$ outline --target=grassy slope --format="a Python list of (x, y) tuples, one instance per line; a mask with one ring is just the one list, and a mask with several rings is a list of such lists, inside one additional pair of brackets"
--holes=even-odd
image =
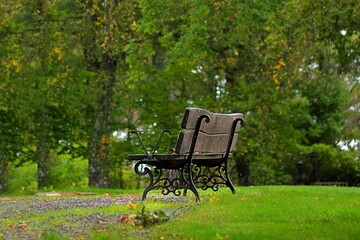
[(198, 239), (358, 239), (360, 235), (360, 188), (319, 187), (301, 186), (269, 186), (265, 187), (238, 188), (235, 196), (224, 189), (221, 193), (217, 193), (205, 196), (203, 202), (193, 211), (188, 213), (179, 220), (173, 221), (151, 229), (150, 237), (154, 239), (189, 239), (193, 238)]

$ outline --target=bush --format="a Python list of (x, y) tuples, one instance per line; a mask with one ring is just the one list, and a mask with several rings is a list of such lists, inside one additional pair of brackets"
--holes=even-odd
[(82, 158), (73, 158), (69, 155), (57, 155), (53, 158), (53, 162), (51, 166), (50, 173), (50, 181), (47, 186), (51, 186), (56, 189), (65, 189), (77, 187), (81, 187), (83, 188), (88, 186), (88, 163), (86, 159)]
[(17, 193), (28, 194), (33, 193), (36, 191), (37, 187), (37, 166), (35, 163), (31, 163), (29, 162), (17, 168), (13, 167), (14, 168), (11, 168), (9, 176), (11, 176), (8, 180), (8, 185), (4, 192), (8, 193), (17, 194)]

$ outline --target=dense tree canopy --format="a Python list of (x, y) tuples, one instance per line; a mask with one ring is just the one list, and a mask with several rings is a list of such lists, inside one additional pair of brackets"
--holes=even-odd
[[(247, 124), (241, 133), (238, 150), (232, 163), (236, 183), (253, 184), (293, 184), (297, 177), (296, 162), (303, 160), (306, 182), (343, 180), (355, 185), (360, 183), (359, 142), (359, 94), (360, 4), (355, 0), (306, 1), (290, 0), (255, 1), (251, 0), (187, 0), (171, 1), (149, 0), (15, 0), (0, 0), (0, 190), (5, 190), (12, 171), (28, 162), (37, 163), (38, 187), (56, 186), (57, 180), (51, 176), (58, 155), (67, 154), (73, 159), (80, 157), (88, 160), (89, 185), (100, 187), (122, 187), (124, 182), (122, 172), (127, 165), (126, 156), (135, 145), (121, 135), (129, 129), (178, 129), (185, 106), (196, 106), (215, 111), (244, 113)], [(315, 151), (319, 173), (314, 175), (310, 169), (315, 166), (308, 156)], [(176, 136), (169, 136), (167, 150)]]

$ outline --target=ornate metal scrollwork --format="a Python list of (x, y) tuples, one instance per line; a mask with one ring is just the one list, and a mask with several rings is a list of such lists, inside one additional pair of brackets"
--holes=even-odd
[(143, 161), (140, 161), (136, 162), (136, 163), (134, 167), (135, 173), (141, 176), (146, 176), (144, 175), (150, 174), (152, 175), (150, 168), (149, 169), (146, 165), (144, 168), (142, 168), (143, 164), (147, 164)]
[(180, 186), (181, 179), (179, 178), (170, 179), (168, 178), (161, 178), (160, 181), (163, 181), (163, 184), (161, 184), (157, 187), (159, 188), (163, 188), (162, 193), (163, 195), (167, 195), (170, 193), (172, 193), (176, 196), (180, 196), (181, 192), (179, 189), (180, 189), (181, 185)]
[(196, 185), (203, 190), (211, 189), (214, 191), (218, 191), (220, 185), (225, 185), (229, 187), (234, 193), (235, 191), (234, 187), (229, 178), (227, 170), (227, 166), (226, 162), (225, 162), (218, 166), (211, 168), (207, 167), (203, 167), (196, 165), (192, 167), (191, 171), (187, 164), (183, 167), (179, 169), (180, 177), (165, 177), (163, 169), (155, 167), (151, 167), (147, 165), (146, 161), (138, 161), (134, 167), (137, 174), (141, 176), (149, 175), (150, 180), (148, 185), (143, 193), (142, 200), (146, 199), (146, 196), (149, 191), (157, 189), (162, 191), (162, 195), (167, 195), (171, 193), (177, 196), (181, 196), (181, 189), (184, 189), (184, 195), (186, 195), (187, 190), (191, 190), (198, 198), (198, 193), (195, 186)]
[(148, 174), (150, 179), (149, 183), (145, 190), (144, 190), (142, 198), (143, 200), (145, 199), (148, 192), (155, 189), (162, 189), (162, 193), (163, 195), (167, 195), (171, 193), (175, 195), (176, 196), (180, 196), (181, 192), (180, 189), (184, 187), (183, 182), (184, 182), (182, 178), (172, 178), (164, 177), (163, 171), (161, 168), (153, 167), (152, 169), (146, 165), (147, 166), (143, 167), (141, 166), (146, 164), (146, 162), (142, 161), (140, 161), (135, 164), (134, 168), (136, 173), (141, 176), (144, 176)]
[(227, 186), (233, 191), (234, 188), (228, 176), (226, 163), (224, 163), (220, 165), (212, 168), (197, 166), (193, 167), (194, 177), (194, 183), (204, 190), (211, 189), (214, 191), (218, 191), (219, 187), (219, 185), (225, 185)]

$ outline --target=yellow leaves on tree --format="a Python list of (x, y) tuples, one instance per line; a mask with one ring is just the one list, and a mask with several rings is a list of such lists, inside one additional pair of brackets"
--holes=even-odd
[(95, 4), (93, 4), (92, 7), (94, 10), (100, 12), (100, 8)]
[(54, 50), (55, 55), (57, 60), (62, 60), (64, 58), (64, 54), (59, 47), (56, 47)]
[(131, 30), (134, 31), (136, 31), (137, 27), (137, 25), (136, 21), (133, 21), (131, 26)]
[(103, 48), (103, 53), (109, 52), (108, 47), (109, 39), (110, 39), (109, 35), (106, 35), (104, 38), (104, 40), (102, 44), (101, 43), (101, 48)]
[(99, 142), (98, 141), (98, 145), (100, 152), (100, 157), (103, 159), (107, 158), (107, 147), (110, 143), (110, 138), (106, 135), (102, 135), (102, 136)]
[(16, 73), (18, 73), (22, 70), (22, 66), (20, 64), (17, 60), (12, 60), (9, 65), (9, 68), (15, 70)]
[[(47, 85), (53, 88), (54, 89), (56, 88), (60, 90), (63, 89), (65, 89), (66, 85), (65, 87), (64, 78), (65, 80), (67, 76), (66, 73), (59, 73), (55, 76), (50, 78), (50, 76), (47, 80)], [(51, 94), (54, 94), (54, 96), (57, 96), (58, 93), (55, 91)]]
[(281, 80), (280, 74), (281, 68), (286, 66), (285, 61), (284, 63), (283, 59), (281, 59), (279, 60), (277, 65), (273, 67), (273, 80), (278, 87), (280, 84), (280, 78)]

